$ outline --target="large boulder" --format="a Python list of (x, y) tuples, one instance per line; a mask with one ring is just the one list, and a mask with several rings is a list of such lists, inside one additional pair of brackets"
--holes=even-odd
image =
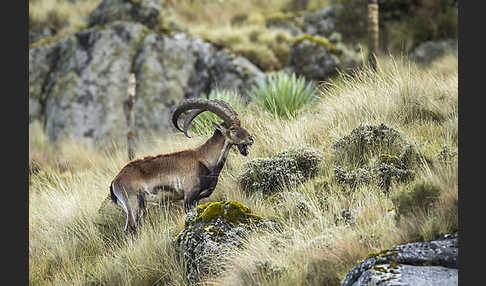
[(135, 123), (140, 137), (144, 131), (161, 131), (168, 130), (170, 126), (169, 115), (170, 107), (178, 103), (185, 97), (187, 87), (194, 71), (194, 66), (197, 59), (192, 50), (191, 41), (182, 37), (168, 37), (160, 34), (150, 33), (143, 41), (136, 57), (133, 68), (137, 80), (136, 84)]
[(337, 74), (339, 70), (343, 72), (351, 72), (360, 66), (363, 62), (361, 57), (358, 51), (347, 46), (341, 42), (341, 35), (337, 33), (333, 33), (329, 38), (324, 38), (319, 36), (305, 35), (296, 39), (291, 50), (290, 62), (286, 68), (290, 72), (294, 72), (300, 76), (305, 76), (307, 79), (317, 81), (324, 81), (329, 79)]
[(129, 73), (135, 72), (136, 78), (136, 115), (137, 135), (141, 137), (150, 132), (166, 133), (171, 129), (168, 118), (171, 107), (187, 97), (198, 97), (216, 88), (243, 91), (251, 85), (264, 78), (264, 74), (255, 66), (245, 59), (233, 56), (223, 51), (217, 51), (211, 45), (196, 38), (189, 38), (182, 33), (171, 36), (156, 33), (139, 23), (118, 21), (102, 26), (96, 26), (60, 39), (53, 39), (32, 45), (29, 51), (29, 121), (43, 121), (50, 140), (72, 137), (93, 146), (98, 141), (124, 137), (126, 131), (125, 106)]
[(155, 28), (155, 26), (159, 24), (159, 18), (161, 6), (160, 5), (160, 1), (154, 0), (103, 0), (92, 12), (89, 16), (88, 21), (88, 26), (90, 27), (106, 25), (115, 21), (128, 21), (141, 23), (150, 28)]
[(231, 258), (231, 252), (243, 245), (243, 239), (247, 237), (252, 231), (275, 227), (275, 223), (261, 218), (252, 214), (250, 210), (246, 206), (234, 201), (223, 201), (219, 202), (212, 202), (198, 206), (196, 210), (186, 216), (185, 229), (178, 235), (176, 240), (177, 248), (180, 254), (186, 262), (186, 274), (189, 281), (194, 282), (219, 274), (223, 269), (224, 262)]
[[(48, 74), (48, 79), (44, 91), (46, 99), (45, 104), (45, 128), (49, 138), (55, 140), (66, 137), (73, 137), (92, 145), (100, 138), (110, 138), (120, 136), (126, 125), (123, 104), (126, 97), (128, 82), (128, 77), (137, 48), (147, 32), (143, 25), (135, 23), (128, 23), (116, 22), (102, 28), (94, 27), (69, 36), (56, 43), (58, 49), (55, 60), (55, 65)], [(32, 48), (29, 52), (33, 54), (37, 48)], [(44, 62), (38, 58), (39, 63)]]
[(342, 5), (337, 4), (333, 4), (326, 7), (316, 12), (306, 13), (303, 18), (303, 29), (306, 34), (323, 36), (324, 37), (329, 37), (332, 33), (336, 31), (336, 27), (337, 19), (336, 9)]
[(59, 43), (47, 43), (43, 45), (29, 49), (29, 123), (36, 121), (43, 121), (43, 106), (45, 105), (46, 95), (46, 86), (50, 73), (53, 69), (58, 59), (59, 47)]
[(342, 286), (357, 286), (378, 285), (382, 286), (403, 285), (425, 286), (430, 285), (437, 285), (450, 286), (458, 284), (458, 236), (456, 232), (455, 234), (445, 235), (436, 240), (427, 242), (413, 242), (386, 249), (378, 253), (373, 253), (350, 270), (343, 281)]

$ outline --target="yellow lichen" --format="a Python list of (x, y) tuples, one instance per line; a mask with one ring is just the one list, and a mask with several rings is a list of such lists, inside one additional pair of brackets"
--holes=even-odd
[(221, 201), (219, 202), (210, 202), (206, 204), (201, 205), (197, 207), (197, 211), (198, 217), (193, 221), (197, 222), (201, 221), (208, 222), (220, 216), (231, 222), (238, 222), (247, 220), (250, 217), (255, 217), (250, 214), (250, 210), (245, 206), (235, 201)]
[(391, 155), (387, 154), (381, 154), (379, 157), (381, 162), (385, 162), (384, 163), (389, 161), (390, 160), (398, 160), (400, 159), (396, 156)]
[(336, 51), (336, 47), (327, 39), (323, 37), (307, 35), (305, 35), (300, 37), (299, 37), (294, 40), (293, 45), (294, 46), (298, 45), (300, 43), (305, 40), (309, 40), (319, 44), (328, 46), (330, 48), (330, 52), (335, 53)]

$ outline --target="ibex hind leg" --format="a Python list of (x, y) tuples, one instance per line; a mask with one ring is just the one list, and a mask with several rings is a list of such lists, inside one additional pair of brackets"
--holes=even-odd
[(137, 194), (133, 194), (128, 196), (127, 203), (127, 220), (125, 230), (132, 233), (135, 233), (137, 229), (141, 222), (141, 218), (143, 217), (145, 210), (145, 200), (142, 194), (139, 191)]
[(145, 201), (142, 195), (138, 192), (135, 193), (128, 190), (122, 185), (118, 184), (112, 184), (110, 188), (111, 196), (113, 202), (117, 203), (122, 207), (126, 214), (126, 221), (124, 231), (134, 233), (138, 225), (139, 221), (143, 214), (145, 207)]

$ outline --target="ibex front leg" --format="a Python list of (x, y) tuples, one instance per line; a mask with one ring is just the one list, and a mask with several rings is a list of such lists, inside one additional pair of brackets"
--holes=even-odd
[(197, 205), (200, 198), (199, 196), (200, 194), (200, 187), (198, 186), (194, 187), (188, 192), (185, 192), (184, 197), (184, 210), (186, 213), (188, 212)]

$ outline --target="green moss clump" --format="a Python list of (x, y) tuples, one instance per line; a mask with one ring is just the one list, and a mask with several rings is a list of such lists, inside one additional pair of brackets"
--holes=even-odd
[(252, 214), (249, 208), (238, 202), (234, 201), (221, 201), (219, 202), (210, 202), (206, 204), (201, 205), (197, 207), (197, 216), (194, 222), (200, 222), (198, 221), (208, 222), (218, 217), (222, 217), (231, 222), (235, 223), (248, 221), (248, 219), (253, 218), (259, 218)]
[(336, 53), (336, 47), (327, 39), (323, 37), (317, 36), (305, 35), (295, 39), (293, 42), (293, 46), (295, 46), (299, 44), (305, 40), (308, 40), (316, 43), (322, 45), (328, 46), (330, 50), (331, 53)]

